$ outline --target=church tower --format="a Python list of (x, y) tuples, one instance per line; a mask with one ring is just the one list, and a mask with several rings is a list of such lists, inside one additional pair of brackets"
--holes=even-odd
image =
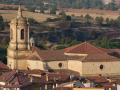
[(9, 45), (7, 51), (7, 62), (8, 66), (12, 69), (19, 69), (19, 59), (24, 57), (28, 55), (26, 54), (30, 51), (29, 48), (30, 50), (29, 37), (29, 26), (27, 21), (26, 18), (23, 17), (21, 7), (19, 6), (18, 10), (17, 17), (13, 19), (10, 23), (10, 40)]

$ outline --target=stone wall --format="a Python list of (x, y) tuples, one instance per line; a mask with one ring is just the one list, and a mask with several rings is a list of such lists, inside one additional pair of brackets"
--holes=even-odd
[[(84, 76), (97, 75), (101, 75), (99, 74), (106, 76), (113, 75), (111, 76), (116, 75), (120, 75), (120, 68), (119, 70), (120, 66), (120, 61), (115, 61), (111, 62), (83, 62), (82, 68), (83, 68), (82, 72), (83, 70), (83, 74)], [(101, 66), (101, 70), (100, 68)]]
[(8, 57), (7, 60), (7, 65), (10, 69), (14, 69), (15, 67), (15, 60), (12, 58)]
[(27, 60), (27, 64), (28, 68), (33, 69), (37, 69), (44, 70), (44, 63), (42, 61), (38, 60)]
[(105, 90), (102, 88), (73, 88), (73, 90)]
[(82, 74), (82, 62), (77, 60), (69, 60), (68, 63), (68, 69), (79, 72), (81, 76)]
[[(68, 69), (68, 61), (67, 60), (61, 61), (63, 60), (59, 61), (51, 61), (46, 63), (49, 69)], [(61, 63), (61, 67), (60, 65)]]
[(15, 61), (17, 60), (9, 57), (7, 61), (9, 61), (7, 63), (8, 67), (12, 69), (16, 69), (16, 67), (19, 69), (23, 70), (27, 70), (27, 61), (25, 60), (19, 60)]

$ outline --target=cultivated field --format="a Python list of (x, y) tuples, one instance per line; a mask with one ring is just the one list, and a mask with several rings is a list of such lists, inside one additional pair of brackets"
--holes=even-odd
[[(25, 11), (23, 11), (23, 16), (29, 18), (33, 18), (39, 22), (45, 21), (47, 18), (55, 18), (55, 16), (44, 14), (36, 13)], [(0, 10), (0, 15), (2, 15), (5, 21), (9, 21), (14, 18), (16, 17), (17, 11), (15, 10)]]
[[(66, 14), (71, 15), (79, 16), (88, 14), (92, 16), (92, 17), (101, 16), (105, 18), (109, 17), (107, 18), (113, 18), (114, 19), (120, 15), (120, 11), (115, 11), (105, 10), (91, 9), (64, 9), (66, 13)], [(28, 18), (33, 18), (39, 22), (45, 21), (47, 18), (55, 18), (56, 16), (51, 15), (47, 14), (43, 14), (26, 11), (23, 11), (23, 15)], [(17, 11), (15, 10), (0, 10), (0, 14), (2, 15), (5, 20), (5, 21), (9, 21), (14, 18), (16, 17)]]
[(117, 11), (105, 10), (91, 9), (65, 9), (65, 10), (68, 15), (72, 15), (79, 16), (88, 14), (92, 16), (92, 17), (101, 16), (105, 18), (109, 17), (107, 18), (113, 18), (113, 19), (119, 16), (120, 14), (120, 10)]
[[(0, 8), (16, 8), (17, 9), (19, 5), (15, 5), (5, 4), (0, 4)], [(21, 5), (22, 9), (27, 10), (27, 8), (23, 5)]]

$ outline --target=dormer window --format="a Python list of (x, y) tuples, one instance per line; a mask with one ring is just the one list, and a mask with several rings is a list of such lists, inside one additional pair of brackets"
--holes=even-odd
[(21, 40), (25, 39), (24, 38), (24, 29), (22, 29), (21, 32)]

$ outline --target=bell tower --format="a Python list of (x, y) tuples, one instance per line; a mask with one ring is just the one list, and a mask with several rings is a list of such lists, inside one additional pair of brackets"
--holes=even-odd
[(18, 69), (19, 63), (19, 58), (25, 57), (27, 55), (27, 51), (28, 53), (30, 49), (29, 36), (29, 25), (26, 18), (23, 17), (21, 8), (19, 5), (18, 12), (16, 18), (15, 17), (12, 21), (11, 19), (10, 26), (10, 40), (9, 45), (7, 51), (7, 62), (8, 66), (12, 69)]

